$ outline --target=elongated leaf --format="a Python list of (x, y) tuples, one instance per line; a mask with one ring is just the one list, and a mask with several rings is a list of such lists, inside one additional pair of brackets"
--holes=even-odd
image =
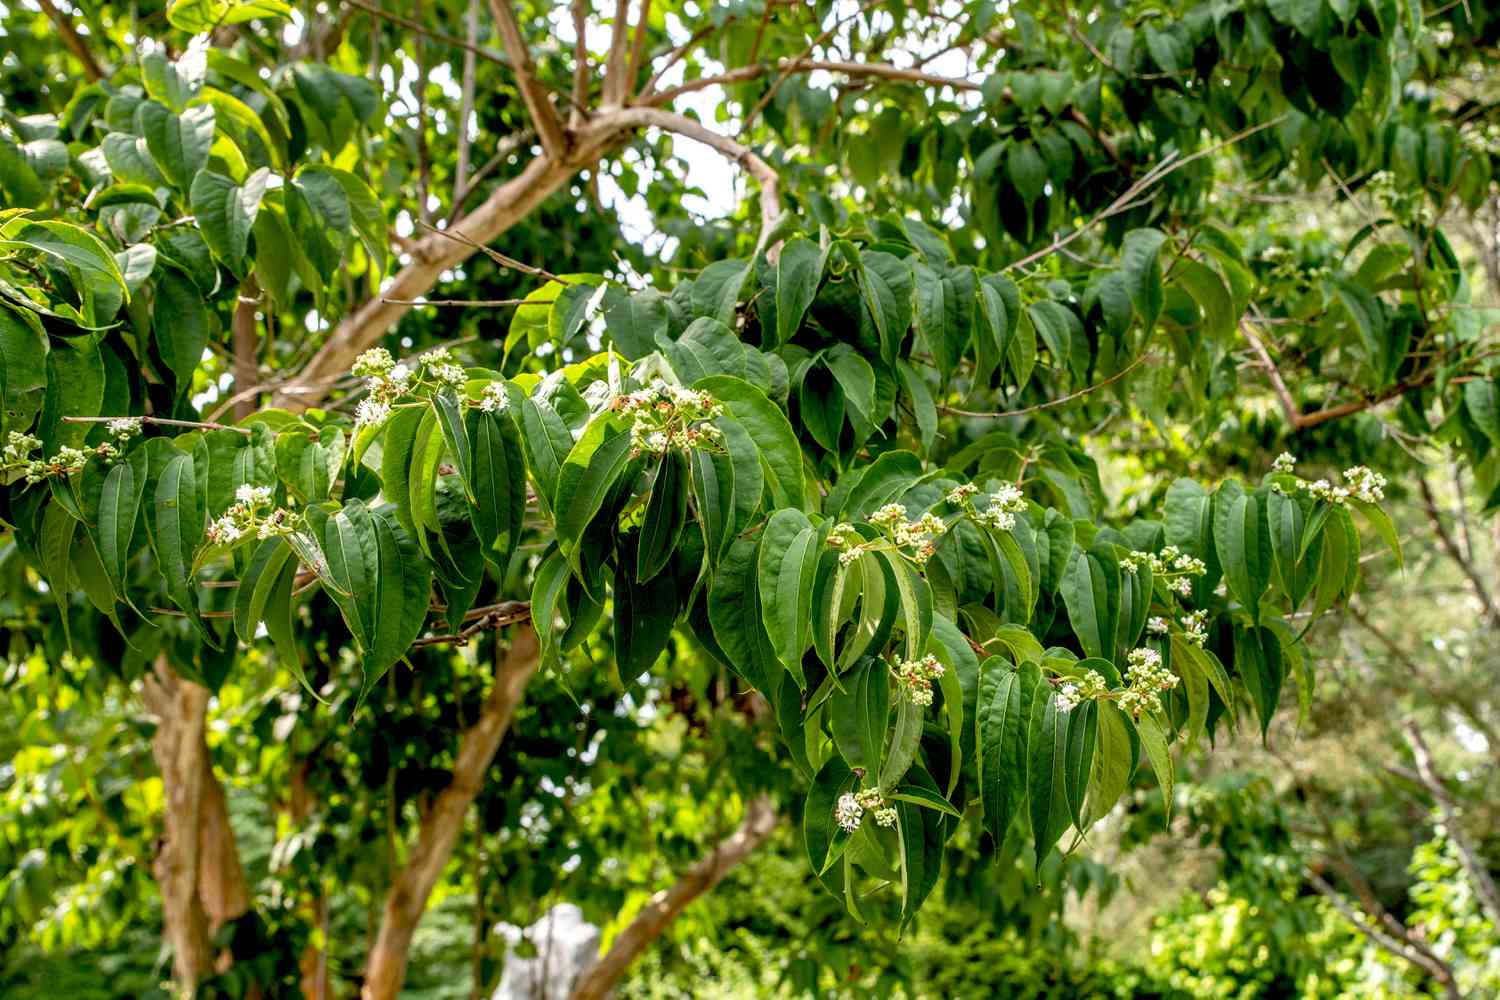
[(1166, 815), (1170, 818), (1174, 800), (1175, 774), (1168, 746), (1166, 731), (1155, 716), (1145, 714), (1135, 722), (1135, 727), (1162, 792)]
[(763, 530), (758, 563), (758, 584), (765, 627), (781, 663), (797, 680), (800, 688), (807, 687), (800, 660), (811, 641), (811, 608), (820, 533), (800, 510), (783, 509), (774, 513)]
[(202, 621), (193, 573), (194, 556), (203, 540), (205, 529), (204, 508), (197, 492), (193, 456), (180, 452), (169, 461), (160, 474), (155, 491), (152, 539), (159, 569), (167, 582), (168, 593), (173, 601), (191, 620), (201, 635), (215, 645)]
[(695, 383), (694, 388), (709, 393), (725, 405), (731, 416), (743, 426), (756, 446), (773, 500), (778, 507), (791, 507), (802, 509), (806, 507), (801, 448), (786, 416), (762, 391), (743, 380), (728, 376), (712, 376)]
[(782, 246), (776, 265), (777, 273), (776, 296), (776, 338), (778, 344), (784, 344), (791, 340), (801, 324), (803, 316), (815, 297), (825, 266), (826, 252), (813, 242), (797, 236)]
[(765, 629), (758, 591), (758, 571), (759, 539), (741, 538), (732, 543), (715, 575), (709, 598), (709, 617), (714, 637), (728, 660), (727, 665), (752, 686), (764, 694), (774, 690), (771, 681), (779, 669), (777, 657)]
[(1056, 698), (1044, 683), (1039, 688), (1033, 702), (1028, 741), (1027, 791), (1037, 868), (1069, 824), (1069, 785), (1068, 764), (1070, 713), (1058, 712)]
[(977, 699), (977, 759), (985, 828), (998, 844), (1002, 842), (1026, 798), (1032, 704), (1043, 684), (1040, 668), (1029, 662), (1017, 668), (998, 657), (992, 657), (980, 665)]
[(630, 433), (602, 420), (596, 420), (573, 447), (559, 471), (556, 512), (556, 528), (559, 545), (577, 571), (580, 567), (578, 548), (585, 530), (601, 508), (607, 496), (624, 470), (630, 458)]
[(833, 755), (825, 762), (813, 781), (804, 806), (803, 821), (804, 842), (813, 871), (820, 875), (842, 856), (849, 840), (848, 832), (839, 827), (834, 818), (834, 810), (840, 795), (854, 790), (857, 780), (847, 764), (838, 755)]
[(1120, 582), (1118, 564), (1112, 550), (1105, 546), (1096, 546), (1089, 551), (1075, 550), (1064, 574), (1060, 591), (1067, 609), (1070, 622), (1087, 656), (1112, 659), (1115, 651), (1113, 647), (1118, 630)]
[(677, 451), (667, 451), (660, 460), (645, 511), (637, 550), (636, 581), (641, 582), (652, 579), (661, 571), (677, 547), (686, 521), (688, 486), (687, 460)]
[(891, 715), (890, 669), (883, 660), (867, 657), (845, 675), (843, 689), (836, 689), (829, 698), (830, 726), (839, 751), (851, 767), (863, 768), (868, 775), (879, 774)]

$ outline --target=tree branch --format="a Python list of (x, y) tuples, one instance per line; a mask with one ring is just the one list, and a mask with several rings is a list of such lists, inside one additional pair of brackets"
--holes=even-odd
[(574, 0), (572, 7), (572, 17), (575, 36), (574, 67), (570, 120), (573, 127), (580, 125), (585, 118), (588, 104), (591, 70), (586, 40), (587, 0)]
[(1469, 582), (1476, 597), (1480, 601), (1491, 624), (1500, 624), (1500, 608), (1495, 603), (1487, 587), (1470, 560), (1466, 558), (1442, 522), (1434, 495), (1425, 475), (1417, 477), (1424, 502), (1424, 511), (1444, 551), (1461, 570)]
[(654, 895), (630, 923), (614, 939), (607, 953), (585, 973), (573, 990), (570, 1000), (604, 1000), (632, 962), (656, 940), (682, 911), (697, 898), (713, 889), (728, 872), (763, 843), (781, 820), (768, 797), (761, 795), (749, 802), (741, 826), (680, 877), (673, 886)]
[(233, 376), (237, 399), (233, 409), (234, 418), (240, 421), (256, 411), (255, 393), (246, 391), (259, 384), (258, 352), (260, 343), (256, 328), (256, 310), (259, 303), (260, 290), (253, 273), (242, 282), (232, 319)]
[(601, 104), (606, 108), (612, 108), (623, 104), (626, 91), (627, 54), (630, 27), (629, 20), (629, 0), (616, 0), (610, 47), (607, 57)]
[[(630, 59), (626, 75), (628, 94), (638, 78), (641, 68), (644, 63), (646, 42), (649, 36), (649, 19), (653, 0), (642, 0), (640, 12), (635, 31)], [(765, 7), (768, 13), (772, 5), (768, 2)]]
[(490, 8), (497, 22), (505, 50), (516, 78), (517, 85), (542, 144), (550, 159), (560, 162), (566, 158), (568, 143), (562, 124), (546, 90), (537, 79), (535, 66), (518, 24), (510, 0), (489, 0)]
[(79, 34), (70, 17), (62, 13), (52, 0), (37, 0), (39, 5), (58, 32), (66, 48), (82, 64), (86, 78), (91, 82), (96, 82), (102, 79), (105, 74), (83, 37)]
[(462, 737), (449, 785), (438, 795), (424, 816), (416, 844), (387, 896), (380, 928), (368, 962), (361, 994), (362, 1000), (394, 1000), (401, 990), (414, 934), (430, 895), (453, 852), (463, 826), (464, 815), (476, 797), (528, 683), (539, 664), (540, 652), (535, 632), (528, 622), (512, 632), (510, 649), (496, 670), (495, 681), (477, 720)]
[(158, 722), (151, 749), (161, 771), (164, 795), (164, 831), (153, 867), (162, 895), (164, 933), (174, 952), (174, 979), (190, 994), (199, 980), (214, 970), (211, 941), (218, 928), (250, 910), (250, 897), (228, 816), (225, 792), (214, 774), (204, 736), (209, 691), (177, 675), (164, 656), (159, 656), (142, 686), (142, 700)]
[(1500, 892), (1486, 864), (1460, 823), (1457, 806), (1434, 767), (1430, 751), (1418, 727), (1409, 720), (1403, 727), (1405, 737), (1412, 750), (1422, 784), (1433, 797), (1443, 817), (1447, 833), (1458, 852), (1462, 864), (1471, 881), (1482, 908), (1494, 927), (1500, 928)]
[(457, 161), (449, 218), (454, 219), (458, 217), (469, 185), (471, 141), (469, 135), (470, 122), (473, 116), (476, 80), (476, 64), (474, 48), (478, 35), (478, 0), (469, 0), (466, 15), (466, 35), (469, 45), (465, 48), (462, 65), (461, 102), (458, 123), (458, 138)]
[(774, 169), (752, 150), (733, 139), (713, 131), (700, 123), (677, 113), (658, 108), (633, 106), (602, 114), (596, 123), (606, 135), (636, 128), (657, 128), (693, 139), (710, 147), (743, 168), (758, 184), (763, 239), (770, 231), (782, 214), (779, 179)]
[(1452, 969), (1423, 943), (1415, 941), (1407, 931), (1403, 940), (1383, 930), (1371, 920), (1364, 919), (1338, 891), (1317, 873), (1309, 869), (1304, 872), (1311, 885), (1334, 906), (1336, 910), (1377, 946), (1429, 973), (1440, 984), (1448, 1000), (1463, 1000), (1457, 989)]

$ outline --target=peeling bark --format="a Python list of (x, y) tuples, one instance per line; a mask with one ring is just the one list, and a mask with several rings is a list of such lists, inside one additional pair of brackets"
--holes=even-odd
[(174, 951), (174, 979), (184, 995), (191, 995), (198, 982), (212, 971), (229, 967), (229, 955), (213, 956), (210, 941), (220, 927), (250, 910), (250, 896), (228, 815), (224, 790), (213, 772), (204, 735), (209, 691), (176, 675), (164, 657), (159, 657), (143, 688), (143, 699), (159, 724), (153, 740), (153, 753), (162, 775), (165, 798), (164, 830), (153, 867), (163, 897), (164, 935)]

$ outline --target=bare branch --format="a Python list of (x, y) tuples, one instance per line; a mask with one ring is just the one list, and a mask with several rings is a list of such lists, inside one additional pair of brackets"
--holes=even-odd
[[(215, 422), (182, 420), (144, 415), (128, 419), (138, 420), (145, 424), (201, 430), (225, 430), (249, 436), (253, 433), (250, 429)], [(68, 415), (61, 418), (66, 423), (106, 423), (119, 418), (106, 416), (93, 417)]]
[(540, 661), (540, 652), (535, 632), (529, 624), (523, 624), (512, 633), (509, 652), (497, 667), (494, 683), (476, 722), (463, 734), (449, 785), (437, 796), (423, 818), (417, 841), (386, 898), (380, 930), (369, 958), (361, 994), (362, 1000), (393, 1000), (401, 990), (414, 934), (431, 893), (452, 854), (463, 827), (463, 817), (477, 795), (524, 692)]
[(377, 18), (391, 22), (425, 37), (457, 47), (495, 64), (508, 67), (511, 63), (506, 57), (489, 49), (434, 29), (427, 28), (419, 22), (362, 0), (339, 0), (344, 3), (366, 12)]
[(91, 82), (96, 82), (102, 79), (105, 75), (99, 63), (86, 42), (73, 24), (72, 18), (61, 12), (52, 0), (37, 0), (38, 4), (56, 29), (66, 48), (82, 64), (86, 78)]
[(1447, 835), (1459, 853), (1461, 863), (1469, 877), (1482, 908), (1493, 925), (1500, 928), (1500, 892), (1485, 862), (1461, 825), (1457, 806), (1434, 767), (1430, 751), (1418, 727), (1409, 720), (1403, 727), (1403, 732), (1412, 750), (1422, 784), (1433, 797), (1443, 817)]
[(1249, 321), (1241, 319), (1240, 328), (1266, 374), (1279, 401), (1285, 418), (1294, 428), (1298, 427), (1301, 416), (1300, 410), (1263, 342)]
[(469, 135), (469, 127), (473, 115), (476, 79), (475, 53), (472, 47), (478, 39), (478, 0), (469, 0), (466, 15), (466, 36), (470, 47), (465, 48), (462, 67), (461, 102), (458, 124), (458, 138), (457, 161), (449, 219), (457, 218), (469, 185), (471, 139)]
[(1451, 1000), (1463, 1000), (1457, 989), (1452, 969), (1423, 943), (1417, 942), (1407, 934), (1404, 940), (1380, 928), (1376, 923), (1360, 914), (1336, 889), (1318, 874), (1309, 869), (1304, 873), (1311, 885), (1333, 905), (1336, 910), (1377, 946), (1429, 973), (1444, 990), (1445, 996)]
[(585, 973), (572, 992), (570, 1000), (604, 1000), (632, 962), (659, 937), (675, 918), (694, 900), (713, 889), (728, 872), (763, 843), (775, 829), (780, 819), (769, 799), (763, 795), (751, 800), (739, 828), (681, 876), (673, 886), (654, 895), (631, 922), (614, 939), (607, 953)]
[(502, 40), (524, 102), (544, 148), (552, 160), (564, 160), (568, 147), (568, 142), (561, 122), (546, 90), (537, 79), (535, 66), (518, 24), (510, 0), (489, 0), (489, 5), (498, 25)]
[(572, 16), (575, 38), (574, 67), (570, 122), (575, 128), (582, 123), (586, 116), (589, 95), (591, 70), (586, 40), (587, 0), (574, 0), (572, 7)]
[(761, 157), (736, 140), (713, 131), (697, 121), (667, 110), (648, 107), (628, 107), (602, 115), (596, 124), (610, 131), (640, 128), (658, 128), (704, 143), (740, 166), (753, 178), (759, 187), (762, 235), (768, 234), (782, 214), (778, 175)]
[[(626, 76), (627, 95), (638, 78), (645, 57), (645, 48), (649, 33), (649, 23), (652, 0), (642, 0), (634, 37), (631, 54)], [(769, 1), (766, 5), (767, 12), (772, 8)]]
[(1138, 356), (1122, 369), (1111, 376), (1061, 397), (1015, 410), (995, 412), (976, 412), (948, 406), (938, 406), (939, 409), (948, 414), (974, 418), (996, 418), (1020, 416), (1053, 408), (1094, 392), (1119, 380), (1143, 363), (1147, 357), (1146, 353)]
[(1430, 485), (1425, 475), (1417, 477), (1424, 502), (1424, 510), (1443, 550), (1465, 575), (1476, 597), (1480, 601), (1491, 624), (1500, 624), (1500, 608), (1495, 603), (1488, 588), (1471, 561), (1467, 559), (1443, 523)]
[(602, 105), (607, 108), (617, 107), (623, 103), (626, 91), (626, 75), (627, 66), (626, 55), (629, 42), (629, 0), (616, 0), (610, 47), (607, 58), (602, 95)]

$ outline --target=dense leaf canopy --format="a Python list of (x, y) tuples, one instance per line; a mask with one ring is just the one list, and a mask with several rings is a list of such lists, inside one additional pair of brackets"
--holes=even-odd
[[(9, 655), (71, 690), (101, 726), (141, 686), (157, 720), (158, 802), (114, 796), (106, 814), (128, 853), (165, 809), (168, 846), (156, 868), (179, 982), (291, 983), (311, 923), (353, 931), (386, 904), (373, 949), (332, 948), (369, 997), (396, 995), (420, 916), (476, 803), (475, 838), (507, 830), (520, 899), (541, 900), (570, 883), (612, 913), (607, 848), (663, 844), (610, 810), (637, 781), (700, 796), (670, 853), (686, 857), (743, 803), (750, 837), (761, 808), (798, 818), (810, 870), (851, 918), (908, 926), (941, 879), (950, 847), (1041, 866), (1084, 836), (1148, 770), (1172, 803), (1173, 751), (1243, 725), (1264, 737), (1287, 691), (1306, 710), (1317, 671), (1306, 630), (1360, 589), (1362, 562), (1402, 558), (1384, 487), (1413, 461), (1397, 445), (1438, 445), (1463, 458), (1489, 508), (1500, 503), (1500, 396), (1473, 270), (1443, 227), (1493, 199), (1494, 113), (1480, 87), (1500, 23), (1481, 3), (1424, 12), (1397, 0), (1224, 0), (1012, 8), (1002, 4), (550, 4), (289, 5), (270, 0), (58, 5), (3, 7), (0, 71), (0, 511)], [(218, 911), (195, 868), (200, 810), (225, 807), (201, 734), (210, 711), (225, 722), (219, 768), (292, 786), (274, 865), (294, 873), (283, 913), (249, 899)], [(681, 703), (696, 754), (680, 774), (632, 721)], [(1311, 189), (1337, 205), (1352, 239), (1287, 225), (1280, 202)], [(257, 941), (214, 945), (265, 962), (205, 962), (204, 912)], [(490, 763), (535, 667), (529, 713)]]

